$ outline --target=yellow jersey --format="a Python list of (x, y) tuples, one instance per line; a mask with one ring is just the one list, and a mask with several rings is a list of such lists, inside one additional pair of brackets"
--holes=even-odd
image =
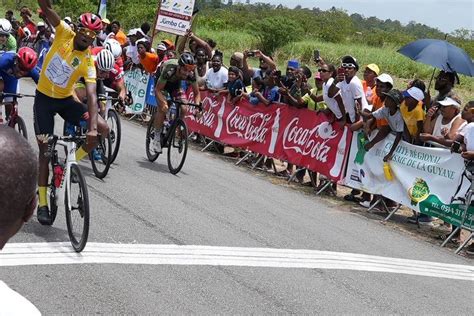
[(424, 121), (425, 117), (425, 113), (423, 109), (423, 103), (421, 100), (417, 105), (412, 111), (408, 111), (408, 107), (406, 106), (405, 101), (403, 101), (400, 107), (400, 111), (405, 122), (408, 130), (411, 136), (414, 137), (416, 134), (418, 129), (418, 125), (417, 125), (419, 121)]
[(82, 77), (89, 83), (96, 83), (96, 71), (94, 61), (90, 49), (83, 51), (74, 50), (73, 42), (75, 34), (65, 22), (62, 20), (56, 28), (56, 33), (55, 38), (51, 47), (45, 58), (39, 80), (37, 88), (40, 92), (52, 98), (62, 99), (69, 97), (73, 94), (74, 84)]

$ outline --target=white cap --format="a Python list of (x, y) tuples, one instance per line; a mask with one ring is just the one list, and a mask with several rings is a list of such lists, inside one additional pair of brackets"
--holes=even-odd
[(69, 24), (72, 23), (72, 19), (68, 16), (64, 18), (64, 21)]
[(443, 106), (454, 106), (458, 108), (461, 108), (461, 104), (454, 99), (450, 97), (448, 97), (443, 100), (436, 102)]
[(390, 83), (393, 88), (393, 80), (391, 76), (385, 73), (380, 74), (377, 78), (376, 76), (376, 80), (380, 80), (378, 81), (385, 83)]
[(45, 25), (45, 23), (41, 21), (40, 20), (37, 24), (37, 27), (44, 27)]
[(130, 29), (127, 35), (128, 36), (135, 36), (137, 33), (137, 29), (135, 28), (131, 29)]
[(417, 87), (412, 87), (405, 91), (404, 96), (407, 97), (411, 97), (418, 101), (422, 101), (425, 97), (424, 92), (420, 89)]

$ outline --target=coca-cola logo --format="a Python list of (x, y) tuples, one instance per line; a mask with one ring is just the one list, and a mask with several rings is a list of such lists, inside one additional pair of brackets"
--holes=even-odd
[(268, 132), (269, 128), (265, 127), (272, 117), (272, 114), (256, 113), (249, 116), (241, 113), (239, 113), (240, 107), (236, 105), (235, 107), (226, 118), (226, 129), (228, 134), (230, 135), (234, 134), (240, 138), (259, 143), (265, 143), (265, 138)]
[(285, 129), (283, 137), (283, 146), (285, 150), (293, 150), (299, 154), (313, 158), (326, 164), (330, 148), (327, 143), (333, 138), (337, 137), (337, 132), (333, 130), (331, 124), (328, 122), (321, 123), (311, 129), (298, 126), (299, 125), (300, 118), (293, 118)]
[[(218, 99), (210, 97), (205, 97), (202, 101), (202, 113), (198, 116), (199, 109), (193, 107), (190, 112), (186, 117), (187, 118), (197, 123), (206, 127), (211, 128), (216, 120), (216, 114), (213, 108), (219, 107), (220, 103)], [(194, 100), (191, 93), (187, 99), (191, 104)], [(225, 103), (226, 99), (224, 96), (224, 100), (220, 100)]]

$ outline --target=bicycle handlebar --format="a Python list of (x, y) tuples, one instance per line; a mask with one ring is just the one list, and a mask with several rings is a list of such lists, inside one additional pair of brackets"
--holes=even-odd
[(15, 97), (19, 98), (28, 97), (34, 97), (32, 98), (36, 97), (35, 95), (25, 94), (10, 93), (0, 92), (0, 97)]
[(176, 100), (172, 100), (171, 102), (178, 104), (191, 106), (193, 107), (200, 108), (198, 109), (202, 110), (202, 102), (199, 104), (198, 104), (187, 102)]

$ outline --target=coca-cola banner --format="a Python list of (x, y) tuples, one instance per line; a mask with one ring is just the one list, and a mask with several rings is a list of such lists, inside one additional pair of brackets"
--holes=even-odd
[(227, 94), (214, 95), (205, 91), (200, 93), (203, 101), (203, 112), (201, 117), (189, 114), (186, 118), (186, 122), (190, 130), (231, 146), (243, 148), (318, 172), (334, 180), (342, 180), (344, 173), (345, 159), (349, 150), (352, 133), (347, 126), (342, 127), (336, 122), (330, 123), (328, 118), (322, 113), (318, 113), (305, 109), (299, 109), (283, 104), (272, 104), (268, 106), (261, 104), (255, 106), (243, 99), (234, 105), (227, 101)]

